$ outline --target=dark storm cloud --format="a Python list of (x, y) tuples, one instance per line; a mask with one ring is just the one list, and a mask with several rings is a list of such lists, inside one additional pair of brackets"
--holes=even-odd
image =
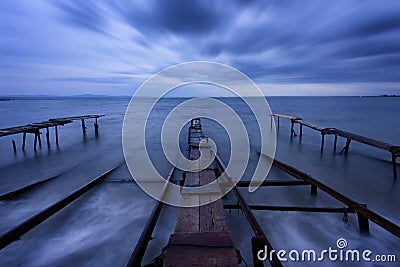
[(353, 31), (350, 31), (349, 35), (354, 36), (366, 36), (373, 35), (381, 33), (392, 30), (396, 30), (400, 29), (400, 21), (399, 10), (391, 10), (382, 17), (379, 16), (371, 18), (370, 19), (361, 21)]
[[(337, 0), (292, 1), (282, 0), (258, 1), (222, 1), (200, 0), (194, 1), (176, 0), (162, 1), (150, 0), (144, 1), (122, 0), (73, 0), (67, 1), (55, 0), (41, 1), (41, 7), (36, 7), (34, 3), (17, 0), (15, 4), (5, 1), (0, 3), (2, 41), (0, 47), (2, 65), (23, 65), (22, 57), (32, 64), (42, 62), (43, 73), (48, 73), (46, 64), (64, 65), (70, 73), (63, 72), (59, 78), (64, 81), (105, 84), (122, 83), (120, 73), (137, 79), (135, 84), (142, 82), (150, 75), (172, 64), (195, 60), (210, 60), (232, 65), (259, 82), (292, 84), (301, 83), (315, 83), (400, 82), (400, 4), (398, 0), (367, 1)], [(3, 73), (10, 73), (12, 69), (6, 69)], [(108, 78), (93, 77), (99, 74)], [(74, 71), (73, 67), (79, 67), (79, 71)]]
[(161, 1), (146, 1), (139, 5), (131, 1), (112, 1), (108, 4), (117, 11), (123, 18), (128, 23), (133, 27), (144, 33), (162, 32), (178, 34), (200, 34), (208, 32), (217, 26), (223, 18), (219, 10), (210, 8), (211, 1), (183, 1), (179, 0)]
[[(126, 0), (122, 1), (106, 1), (106, 5), (128, 24), (150, 38), (149, 42), (157, 42), (162, 36), (169, 34), (182, 39), (187, 48), (181, 52), (194, 53), (182, 56), (189, 59), (200, 59), (204, 57), (217, 57), (223, 54), (227, 56), (230, 63), (256, 77), (270, 75), (262, 72), (290, 71), (281, 73), (283, 78), (290, 74), (297, 74), (310, 82), (324, 80), (320, 75), (321, 71), (315, 72), (315, 67), (342, 65), (343, 60), (361, 57), (371, 57), (368, 63), (374, 68), (374, 63), (382, 60), (371, 58), (374, 56), (396, 54), (400, 52), (400, 16), (398, 16), (400, 5), (390, 1), (360, 3), (347, 1), (338, 1), (334, 3), (323, 1), (304, 2), (296, 1), (228, 1), (224, 2), (210, 1), (184, 1), (180, 0), (164, 1), (146, 1), (141, 3)], [(76, 22), (97, 31), (103, 27), (102, 10), (94, 4), (83, 4), (81, 10), (70, 4), (61, 4), (64, 11), (74, 17)], [(347, 80), (348, 69), (344, 69), (342, 74), (338, 68), (328, 82)], [(276, 58), (266, 57), (264, 63), (258, 61), (259, 55), (266, 52), (277, 53)], [(353, 67), (349, 72), (358, 72)], [(354, 81), (358, 81), (361, 77), (354, 77)], [(268, 68), (269, 63), (276, 66)], [(381, 33), (389, 36), (382, 37)], [(385, 76), (379, 80), (384, 81)], [(91, 6), (90, 12), (87, 6)]]

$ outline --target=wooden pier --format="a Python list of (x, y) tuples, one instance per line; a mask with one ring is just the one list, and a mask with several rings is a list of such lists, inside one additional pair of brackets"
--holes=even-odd
[[(233, 194), (237, 201), (235, 204), (223, 204), (221, 199), (209, 204), (198, 207), (188, 208), (180, 208), (174, 231), (162, 253), (146, 266), (227, 266), (238, 266), (238, 262), (241, 258), (239, 251), (234, 249), (231, 233), (226, 225), (225, 216), (223, 209), (241, 209), (254, 233), (250, 239), (253, 259), (252, 266), (264, 266), (264, 262), (260, 261), (257, 256), (258, 252), (266, 247), (269, 252), (275, 251), (271, 243), (254, 215), (252, 210), (265, 211), (286, 211), (322, 213), (342, 213), (344, 222), (350, 220), (350, 214), (355, 214), (358, 221), (360, 234), (369, 235), (369, 222), (372, 221), (394, 235), (400, 238), (400, 227), (387, 219), (367, 208), (366, 204), (360, 203), (349, 198), (337, 191), (320, 182), (311, 176), (285, 163), (274, 159), (272, 165), (296, 179), (286, 180), (265, 180), (260, 187), (293, 186), (309, 186), (311, 195), (317, 197), (319, 189), (343, 204), (337, 207), (289, 206), (254, 204), (248, 204), (238, 188), (250, 186), (250, 181), (239, 181), (229, 194)], [(224, 176), (218, 185), (225, 186), (232, 183), (225, 166), (217, 155), (214, 163), (204, 170), (197, 172), (187, 172), (181, 185), (188, 187), (194, 187), (209, 183), (217, 177)], [(127, 266), (132, 267), (142, 266), (142, 260), (158, 219), (163, 203), (159, 201), (155, 206), (134, 250)], [(207, 145), (200, 145), (200, 141), (205, 139), (199, 119), (193, 119), (189, 128), (188, 142), (189, 148), (189, 156), (191, 160), (199, 159), (200, 154), (210, 155)], [(205, 198), (209, 200), (210, 194), (192, 194), (183, 197), (184, 201), (199, 203)], [(275, 252), (267, 258), (271, 266), (283, 266)], [(174, 167), (166, 180), (170, 181), (175, 169)], [(268, 160), (273, 160), (265, 155), (260, 154)], [(296, 121), (302, 119), (291, 117)], [(221, 194), (219, 189), (215, 194)], [(185, 194), (184, 188), (181, 193)]]
[(393, 176), (396, 181), (397, 177), (397, 157), (400, 157), (400, 146), (389, 144), (381, 141), (366, 137), (342, 130), (335, 128), (328, 128), (315, 125), (304, 121), (301, 118), (280, 114), (275, 113), (271, 115), (271, 128), (272, 124), (273, 117), (277, 117), (278, 123), (278, 130), (280, 125), (279, 120), (281, 118), (285, 118), (291, 120), (291, 129), (290, 133), (291, 137), (297, 136), (294, 130), (294, 124), (299, 124), (299, 133), (301, 138), (303, 134), (303, 126), (304, 126), (317, 131), (321, 133), (321, 151), (324, 151), (325, 135), (334, 135), (334, 152), (337, 148), (337, 144), (338, 136), (346, 138), (346, 143), (343, 150), (346, 155), (349, 151), (351, 141), (354, 141), (370, 146), (386, 151), (390, 152), (392, 157), (391, 160), (392, 160)]
[[(182, 198), (185, 203), (193, 203), (199, 205), (195, 207), (186, 208), (180, 207), (174, 233), (170, 237), (164, 256), (164, 266), (192, 266), (194, 262), (204, 266), (238, 266), (238, 261), (231, 235), (227, 225), (222, 201), (219, 199), (209, 204), (203, 205), (201, 204), (208, 203), (221, 196), (221, 189), (217, 186), (214, 192), (202, 192), (199, 194), (188, 192), (181, 190)], [(189, 129), (189, 160), (197, 160), (201, 155), (211, 155), (209, 146), (205, 145), (200, 145), (200, 141), (205, 138), (201, 128), (200, 119), (193, 119)], [(204, 185), (216, 180), (215, 171), (215, 167), (209, 166), (208, 168), (199, 172), (186, 172), (184, 180), (184, 186), (192, 188)]]
[[(182, 189), (182, 200), (186, 203), (202, 204), (214, 199), (218, 199), (206, 205), (191, 207), (181, 207), (179, 210), (174, 232), (170, 237), (167, 245), (161, 254), (145, 266), (166, 266), (170, 267), (183, 266), (238, 266), (242, 259), (239, 251), (234, 247), (231, 234), (226, 223), (224, 206), (220, 198), (221, 190), (219, 186), (224, 187), (231, 182), (229, 176), (225, 171), (225, 166), (217, 155), (215, 162), (205, 169), (198, 172), (186, 172), (180, 184), (188, 188), (196, 187), (210, 183), (222, 174), (225, 179), (218, 184), (212, 192), (199, 192)], [(283, 266), (273, 249), (271, 244), (239, 190), (234, 185), (233, 190), (239, 207), (245, 215), (254, 233), (250, 243), (253, 253), (253, 266), (264, 266), (262, 262), (257, 259), (257, 252), (266, 246), (272, 257), (268, 259), (272, 267), (278, 267)], [(132, 254), (127, 266), (132, 267), (142, 266), (142, 260), (156, 224), (163, 205), (162, 202), (157, 202), (141, 235)], [(202, 131), (200, 119), (196, 118), (191, 121), (188, 137), (189, 159), (196, 160), (202, 155), (211, 155), (209, 146), (201, 144), (201, 140), (207, 140)], [(175, 168), (173, 168), (166, 179), (170, 181)]]
[[(21, 148), (24, 152), (26, 145), (26, 137), (27, 133), (35, 135), (34, 140), (34, 151), (38, 150), (36, 149), (38, 144), (40, 148), (42, 147), (41, 134), (41, 130), (46, 128), (46, 139), (48, 147), (50, 147), (50, 135), (49, 128), (54, 127), (55, 133), (55, 141), (58, 146), (59, 140), (58, 127), (71, 123), (76, 120), (81, 120), (82, 129), (84, 136), (86, 133), (86, 129), (85, 120), (90, 119), (95, 119), (94, 128), (96, 136), (98, 132), (99, 127), (97, 119), (106, 115), (84, 115), (80, 116), (75, 116), (71, 117), (57, 118), (49, 119), (48, 121), (33, 123), (25, 125), (7, 128), (0, 129), (0, 137), (14, 135), (22, 133), (23, 135)], [(17, 149), (15, 140), (12, 140), (12, 142), (14, 153), (17, 153)]]
[[(358, 218), (359, 227), (360, 233), (365, 234), (369, 234), (369, 219), (375, 223), (394, 235), (400, 238), (400, 227), (394, 223), (374, 212), (368, 209), (366, 204), (355, 201), (347, 197), (341, 193), (333, 189), (314, 178), (310, 175), (303, 172), (289, 165), (278, 160), (274, 159), (273, 166), (290, 175), (297, 180), (309, 183), (311, 186), (311, 194), (317, 196), (317, 188), (323, 191), (343, 204), (347, 206), (341, 209), (345, 216), (344, 219), (347, 220), (347, 213), (356, 213)], [(267, 155), (261, 154), (263, 156), (270, 160), (270, 159)], [(327, 212), (332, 211), (332, 209), (328, 207)], [(313, 209), (307, 209), (307, 208), (303, 211), (309, 211)], [(340, 208), (337, 208), (333, 210), (340, 210)], [(297, 208), (297, 210), (301, 210), (301, 208)], [(279, 210), (285, 210), (284, 208)]]
[[(170, 236), (168, 243), (162, 250), (161, 254), (146, 266), (150, 267), (163, 266), (171, 267), (182, 266), (238, 266), (243, 259), (239, 251), (234, 247), (233, 234), (228, 228), (224, 209), (241, 209), (255, 235), (248, 237), (252, 252), (252, 266), (261, 267), (265, 262), (258, 260), (258, 253), (266, 247), (269, 254), (268, 260), (270, 265), (274, 267), (283, 266), (273, 247), (253, 213), (253, 210), (278, 212), (282, 211), (289, 212), (342, 213), (344, 222), (356, 217), (361, 234), (369, 234), (369, 223), (373, 222), (395, 236), (400, 238), (400, 227), (386, 218), (367, 208), (366, 204), (355, 201), (321, 182), (317, 179), (283, 162), (270, 158), (266, 155), (259, 154), (267, 160), (273, 160), (273, 167), (278, 169), (293, 177), (286, 180), (267, 180), (261, 183), (261, 187), (303, 186), (310, 187), (310, 194), (316, 198), (319, 190), (324, 192), (342, 204), (328, 207), (267, 205), (254, 203), (248, 204), (238, 188), (250, 186), (250, 181), (240, 181), (234, 186), (223, 162), (217, 155), (208, 167), (197, 172), (185, 172), (180, 184), (185, 186), (181, 191), (183, 204), (193, 203), (199, 205), (192, 207), (183, 207), (179, 208), (174, 231)], [(0, 236), (0, 250), (14, 242), (18, 241), (20, 237), (30, 231), (96, 186), (118, 167), (114, 167), (79, 188), (64, 198), (54, 203), (26, 220), (19, 222), (8, 231)], [(131, 256), (127, 266), (143, 266), (142, 261), (149, 243), (153, 239), (152, 235), (164, 204), (159, 200), (155, 205)], [(200, 119), (192, 119), (188, 134), (189, 156), (191, 160), (199, 159), (200, 155), (208, 157), (213, 157), (206, 139), (202, 131)], [(206, 192), (198, 190), (187, 190), (208, 184), (217, 178), (222, 177), (213, 189)], [(16, 194), (22, 195), (33, 186), (41, 186), (37, 183), (3, 195), (5, 199)], [(233, 186), (227, 199), (220, 199), (222, 189), (228, 185)], [(178, 184), (172, 179), (177, 168), (173, 167), (165, 180)], [(168, 182), (162, 191), (167, 192)], [(285, 229), (282, 234), (287, 233), (291, 229)], [(227, 200), (231, 203), (222, 203)], [(203, 158), (209, 162), (209, 158)]]

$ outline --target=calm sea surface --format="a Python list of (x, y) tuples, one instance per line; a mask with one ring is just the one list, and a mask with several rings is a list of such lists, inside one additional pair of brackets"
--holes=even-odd
[[(56, 177), (49, 181), (12, 200), (0, 201), (0, 233), (3, 233), (112, 167), (121, 165), (106, 181), (25, 235), (18, 241), (0, 251), (0, 266), (125, 266), (155, 202), (135, 185), (124, 162), (121, 137), (124, 114), (129, 102), (129, 98), (56, 98), (46, 99), (34, 98), (0, 102), (0, 128), (9, 127), (48, 120), (52, 118), (91, 114), (106, 114), (99, 119), (100, 131), (99, 136), (95, 137), (92, 120), (87, 120), (87, 134), (83, 136), (79, 120), (59, 128), (59, 147), (55, 144), (53, 128), (50, 132), (51, 145), (47, 146), (43, 130), (41, 150), (33, 151), (33, 135), (28, 135), (25, 152), (21, 151), (22, 134), (0, 138), (0, 194), (4, 193), (47, 178)], [(277, 147), (276, 158), (312, 175), (316, 178), (360, 203), (366, 203), (368, 207), (399, 225), (400, 221), (400, 180), (393, 182), (391, 154), (353, 141), (347, 156), (340, 152), (346, 140), (339, 138), (337, 151), (333, 152), (333, 136), (326, 136), (324, 152), (320, 151), (321, 135), (317, 132), (304, 127), (302, 140), (298, 137), (290, 138), (290, 122), (281, 118), (280, 128), (277, 134)], [(396, 254), (400, 261), (400, 240), (374, 224), (370, 222), (371, 236), (359, 235), (356, 215), (350, 214), (348, 222), (343, 222), (341, 214), (303, 213), (297, 212), (256, 211), (256, 215), (275, 249), (313, 249), (320, 251), (331, 247), (336, 248), (336, 239), (343, 238), (347, 239), (349, 249), (370, 250), (375, 254)], [(305, 121), (322, 126), (338, 128), (400, 146), (400, 98), (382, 97), (273, 97), (268, 99), (272, 112), (302, 117)], [(262, 188), (251, 194), (242, 189), (249, 204), (342, 207), (344, 206), (320, 191), (317, 197), (311, 197), (308, 187), (291, 187), (287, 188)], [(170, 166), (161, 152), (160, 138), (161, 126), (168, 113), (186, 99), (170, 98), (159, 102), (149, 117), (146, 136), (150, 155), (161, 173), (167, 173)], [(250, 165), (242, 179), (250, 179), (259, 151), (259, 133), (253, 115), (239, 98), (226, 98), (221, 100), (233, 108), (245, 123), (251, 142)], [(161, 252), (174, 228), (177, 208), (167, 207), (162, 214), (144, 261), (147, 262)], [(226, 216), (236, 245), (247, 262), (251, 263), (251, 230), (243, 214), (233, 211)], [(205, 119), (202, 124), (204, 133), (215, 141), (222, 159), (227, 162), (230, 152), (226, 133), (216, 122)], [(267, 179), (290, 179), (287, 175), (273, 168)], [(180, 140), (182, 151), (186, 149), (186, 128), (181, 133)], [(387, 266), (374, 263), (345, 263), (350, 266)], [(13, 153), (11, 140), (15, 140), (18, 147), (17, 155)], [(330, 266), (344, 266), (343, 262), (324, 262)], [(288, 262), (284, 266), (302, 266), (301, 263)], [(233, 199), (229, 197), (224, 201), (234, 203)], [(318, 267), (321, 263), (307, 263)]]

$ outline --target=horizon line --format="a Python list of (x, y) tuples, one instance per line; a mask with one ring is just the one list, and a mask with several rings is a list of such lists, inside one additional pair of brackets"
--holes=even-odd
[[(130, 98), (133, 96), (127, 95), (115, 95), (93, 94), (69, 95), (57, 95), (35, 94), (19, 94), (17, 95), (0, 95), (0, 99), (9, 98), (26, 98), (30, 97), (35, 98), (74, 98), (72, 97), (79, 98), (97, 98), (95, 97), (105, 98), (109, 97), (114, 98)], [(353, 95), (268, 95), (264, 95), (264, 97), (391, 97), (400, 96), (396, 94), (366, 95), (358, 95)], [(205, 97), (229, 98), (234, 98), (239, 96), (166, 96), (162, 98), (184, 98)], [(148, 95), (148, 97), (139, 97), (142, 98), (155, 98)], [(252, 97), (257, 97), (256, 95)]]

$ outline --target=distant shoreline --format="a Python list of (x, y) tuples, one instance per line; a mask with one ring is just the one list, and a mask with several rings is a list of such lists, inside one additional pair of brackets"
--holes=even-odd
[(383, 94), (385, 95), (381, 95), (378, 97), (400, 97), (400, 95), (389, 95)]
[[(8, 95), (6, 96), (0, 96), (0, 101), (24, 100), (31, 100), (40, 99), (42, 100), (46, 99), (50, 100), (59, 99), (129, 99), (133, 96), (118, 95), (120, 96), (106, 95), (76, 95), (66, 96), (44, 95)], [(396, 97), (400, 97), (400, 95), (394, 95), (396, 94), (390, 95), (385, 94), (383, 95), (365, 95), (359, 96), (355, 95), (343, 96), (295, 96), (297, 95), (289, 96), (264, 96), (267, 98), (287, 98), (294, 97), (315, 98), (338, 97), (369, 97), (367, 98), (376, 97), (389, 97), (391, 98)], [(201, 97), (208, 97), (206, 96), (167, 96), (163, 98), (188, 98), (186, 99)], [(209, 96), (215, 98), (237, 98), (232, 96)], [(154, 98), (152, 97), (139, 97), (145, 99), (150, 98)]]

